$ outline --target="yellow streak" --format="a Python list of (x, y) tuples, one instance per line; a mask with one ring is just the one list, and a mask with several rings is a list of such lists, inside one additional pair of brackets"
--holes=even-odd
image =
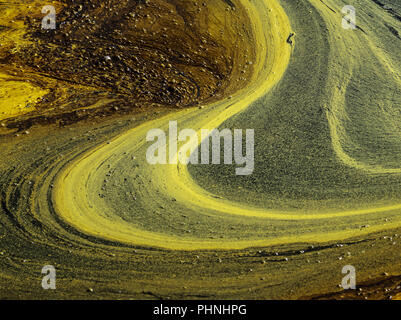
[(27, 105), (36, 103), (37, 99), (43, 96), (49, 92), (46, 90), (42, 90), (34, 86), (27, 82), (23, 81), (13, 81), (11, 77), (8, 77), (0, 73), (0, 120), (23, 114), (34, 111), (36, 109), (32, 106)]
[[(182, 250), (209, 249), (233, 249), (299, 242), (330, 241), (366, 234), (384, 229), (384, 226), (373, 226), (368, 229), (327, 232), (314, 232), (271, 239), (235, 241), (231, 240), (203, 240), (198, 238), (170, 236), (165, 234), (147, 231), (128, 224), (122, 219), (116, 216), (111, 217), (107, 215), (107, 208), (98, 203), (94, 204), (88, 195), (87, 182), (93, 172), (111, 155), (143, 147), (145, 138), (148, 131), (155, 128), (168, 128), (168, 121), (175, 120), (185, 123), (185, 127), (198, 130), (216, 128), (227, 119), (242, 111), (272, 88), (280, 79), (288, 66), (291, 49), (286, 40), (291, 30), (288, 18), (276, 0), (251, 2), (242, 0), (243, 5), (247, 9), (253, 23), (254, 33), (258, 40), (256, 44), (257, 60), (254, 65), (254, 74), (249, 86), (240, 91), (230, 100), (225, 100), (208, 107), (204, 110), (184, 110), (144, 124), (116, 138), (108, 144), (101, 145), (67, 166), (56, 179), (53, 195), (55, 209), (65, 221), (84, 232), (98, 237), (132, 244)], [(401, 209), (401, 205), (397, 205), (378, 208), (328, 213), (289, 213), (246, 207), (221, 199), (217, 199), (211, 194), (199, 187), (191, 178), (185, 164), (147, 167), (152, 188), (177, 199), (177, 203), (184, 203), (202, 212), (206, 211), (273, 219), (290, 220), (323, 219), (388, 211)]]
[[(360, 63), (360, 56), (348, 54), (346, 60), (344, 57), (348, 50), (342, 41), (346, 41), (348, 47), (358, 48), (362, 52), (368, 50), (372, 52), (382, 66), (382, 70), (386, 70), (393, 75), (393, 79), (401, 86), (401, 80), (392, 63), (383, 50), (373, 43), (369, 37), (363, 38), (362, 42), (359, 33), (352, 32), (348, 32), (347, 37), (342, 37), (340, 42), (332, 34), (330, 40), (333, 44), (330, 53), (332, 60), (340, 58), (344, 68), (348, 69), (348, 73), (343, 72), (336, 82), (331, 84), (332, 92), (332, 96), (327, 103), (327, 109), (332, 111), (326, 111), (329, 126), (333, 149), (341, 162), (346, 165), (353, 168), (373, 174), (394, 174), (401, 173), (401, 167), (391, 168), (386, 168), (378, 164), (373, 165), (362, 162), (350, 156), (344, 149), (344, 145), (352, 146), (354, 143), (349, 137), (344, 127), (343, 123), (348, 117), (346, 109), (347, 102), (345, 96), (345, 90), (352, 77), (354, 67)], [(329, 24), (334, 26), (340, 30), (341, 28), (341, 20), (337, 15), (329, 13), (326, 6), (320, 0), (311, 0), (314, 6), (320, 10), (321, 14)], [(338, 78), (329, 75), (330, 79)]]

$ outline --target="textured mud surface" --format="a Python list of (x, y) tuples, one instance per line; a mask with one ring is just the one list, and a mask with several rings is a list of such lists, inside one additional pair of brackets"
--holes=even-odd
[[(227, 299), (396, 299), (400, 294), (401, 215), (400, 62), (401, 5), (399, 1), (351, 1), (358, 13), (358, 29), (349, 31), (341, 28), (343, 2), (338, 0), (284, 1), (211, 1), (165, 0), (134, 1), (56, 1), (58, 29), (45, 31), (41, 27), (43, 1), (0, 3), (0, 202), (0, 298), (41, 299)], [(235, 177), (233, 166), (193, 166), (179, 165), (151, 166), (146, 160), (146, 131), (155, 128), (168, 129), (169, 121), (178, 121), (179, 128), (255, 128), (255, 171), (251, 176)], [(358, 290), (345, 291), (340, 287), (343, 265), (356, 266)], [(53, 265), (57, 271), (57, 290), (42, 290), (42, 266)]]

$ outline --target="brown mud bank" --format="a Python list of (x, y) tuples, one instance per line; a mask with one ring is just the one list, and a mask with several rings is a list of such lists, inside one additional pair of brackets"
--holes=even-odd
[[(125, 113), (152, 108), (172, 109), (198, 106), (219, 100), (245, 86), (252, 72), (252, 61), (255, 55), (252, 45), (253, 39), (251, 23), (239, 1), (215, 1), (161, 0), (89, 1), (63, 0), (56, 3), (56, 30), (42, 30), (42, 7), (47, 3), (35, 1), (8, 9), (11, 16), (18, 22), (23, 22), (24, 36), (8, 42), (3, 29), (4, 42), (0, 49), (0, 70), (10, 84), (25, 82), (40, 90), (46, 90), (46, 94), (21, 106), (24, 111), (11, 117), (2, 116), (1, 127), (21, 131), (35, 124), (57, 123), (63, 125), (92, 117), (98, 118), (117, 113)], [(11, 91), (9, 97), (11, 106), (15, 97)]]

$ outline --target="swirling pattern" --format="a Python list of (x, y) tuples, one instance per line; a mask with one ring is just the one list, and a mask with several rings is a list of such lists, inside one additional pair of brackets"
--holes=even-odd
[[(342, 278), (341, 267), (347, 264), (356, 265), (359, 279), (380, 278), (382, 272), (399, 274), (400, 189), (400, 93), (399, 40), (389, 26), (399, 27), (398, 6), (388, 12), (374, 0), (362, 8), (356, 4), (360, 28), (353, 31), (341, 29), (341, 1), (251, 1), (240, 0), (222, 4), (229, 13), (251, 22), (251, 33), (239, 33), (246, 55), (235, 58), (230, 82), (221, 93), (221, 99), (211, 99), (205, 91), (204, 108), (196, 106), (174, 111), (162, 109), (155, 115), (152, 109), (136, 115), (119, 115), (98, 123), (80, 123), (64, 128), (37, 127), (34, 133), (20, 136), (10, 144), (3, 135), (4, 159), (1, 164), (1, 280), (3, 297), (134, 298), (295, 298), (337, 291)], [(171, 120), (178, 121), (179, 128), (205, 129), (235, 127), (256, 129), (255, 174), (248, 177), (236, 177), (231, 166), (149, 165), (146, 160), (146, 133), (153, 128), (167, 129)], [(40, 288), (40, 269), (45, 264), (54, 264), (58, 271), (58, 291), (46, 292)], [(137, 97), (123, 90), (133, 84), (129, 80), (122, 90), (101, 98), (113, 99), (116, 94), (124, 104)], [(184, 99), (163, 101), (167, 106), (171, 103), (194, 104), (191, 95)], [(78, 93), (89, 80), (77, 74), (83, 83), (75, 83), (73, 87)], [(57, 101), (74, 98), (62, 88)], [(225, 27), (235, 31), (235, 20), (226, 17)], [(19, 119), (11, 122), (7, 128), (28, 123)], [(151, 88), (145, 99), (158, 100)], [(209, 69), (212, 78), (217, 69)], [(45, 70), (54, 76), (54, 70)]]

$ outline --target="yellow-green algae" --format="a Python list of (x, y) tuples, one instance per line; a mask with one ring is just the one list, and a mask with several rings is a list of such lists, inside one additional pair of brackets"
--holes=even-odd
[[(250, 39), (255, 51), (253, 79), (230, 99), (226, 99), (201, 109), (196, 108), (164, 115), (105, 122), (103, 127), (76, 125), (73, 131), (62, 129), (51, 135), (39, 132), (3, 149), (8, 159), (19, 155), (14, 164), (16, 174), (9, 174), (9, 164), (2, 163), (2, 209), (4, 213), (1, 232), (2, 257), (1, 292), (3, 297), (79, 298), (293, 298), (339, 290), (342, 266), (348, 263), (357, 267), (359, 281), (387, 272), (399, 275), (399, 190), (399, 98), (398, 41), (385, 25), (369, 25), (383, 21), (399, 26), (398, 22), (373, 2), (361, 8), (356, 4), (362, 30), (346, 31), (341, 29), (341, 1), (315, 1), (294, 2), (276, 1), (240, 2), (252, 21), (254, 33)], [(256, 118), (267, 120), (274, 129), (257, 148), (265, 151), (271, 145), (279, 147), (255, 167), (255, 176), (247, 180), (233, 177), (232, 168), (197, 167), (188, 169), (184, 166), (151, 167), (146, 162), (144, 137), (150, 128), (167, 128), (169, 120), (177, 120), (181, 128), (248, 127), (256, 126), (256, 133), (263, 132)], [(58, 291), (44, 293), (40, 286), (40, 268), (46, 264), (55, 264), (59, 273)], [(289, 32), (296, 32), (295, 43), (291, 46), (286, 42)], [(379, 102), (379, 111), (366, 109), (369, 101)], [(38, 146), (30, 152), (20, 149), (25, 144)], [(86, 287), (94, 287), (94, 293), (86, 293)], [(369, 92), (376, 80), (376, 90)], [(313, 140), (317, 148), (309, 147)]]

